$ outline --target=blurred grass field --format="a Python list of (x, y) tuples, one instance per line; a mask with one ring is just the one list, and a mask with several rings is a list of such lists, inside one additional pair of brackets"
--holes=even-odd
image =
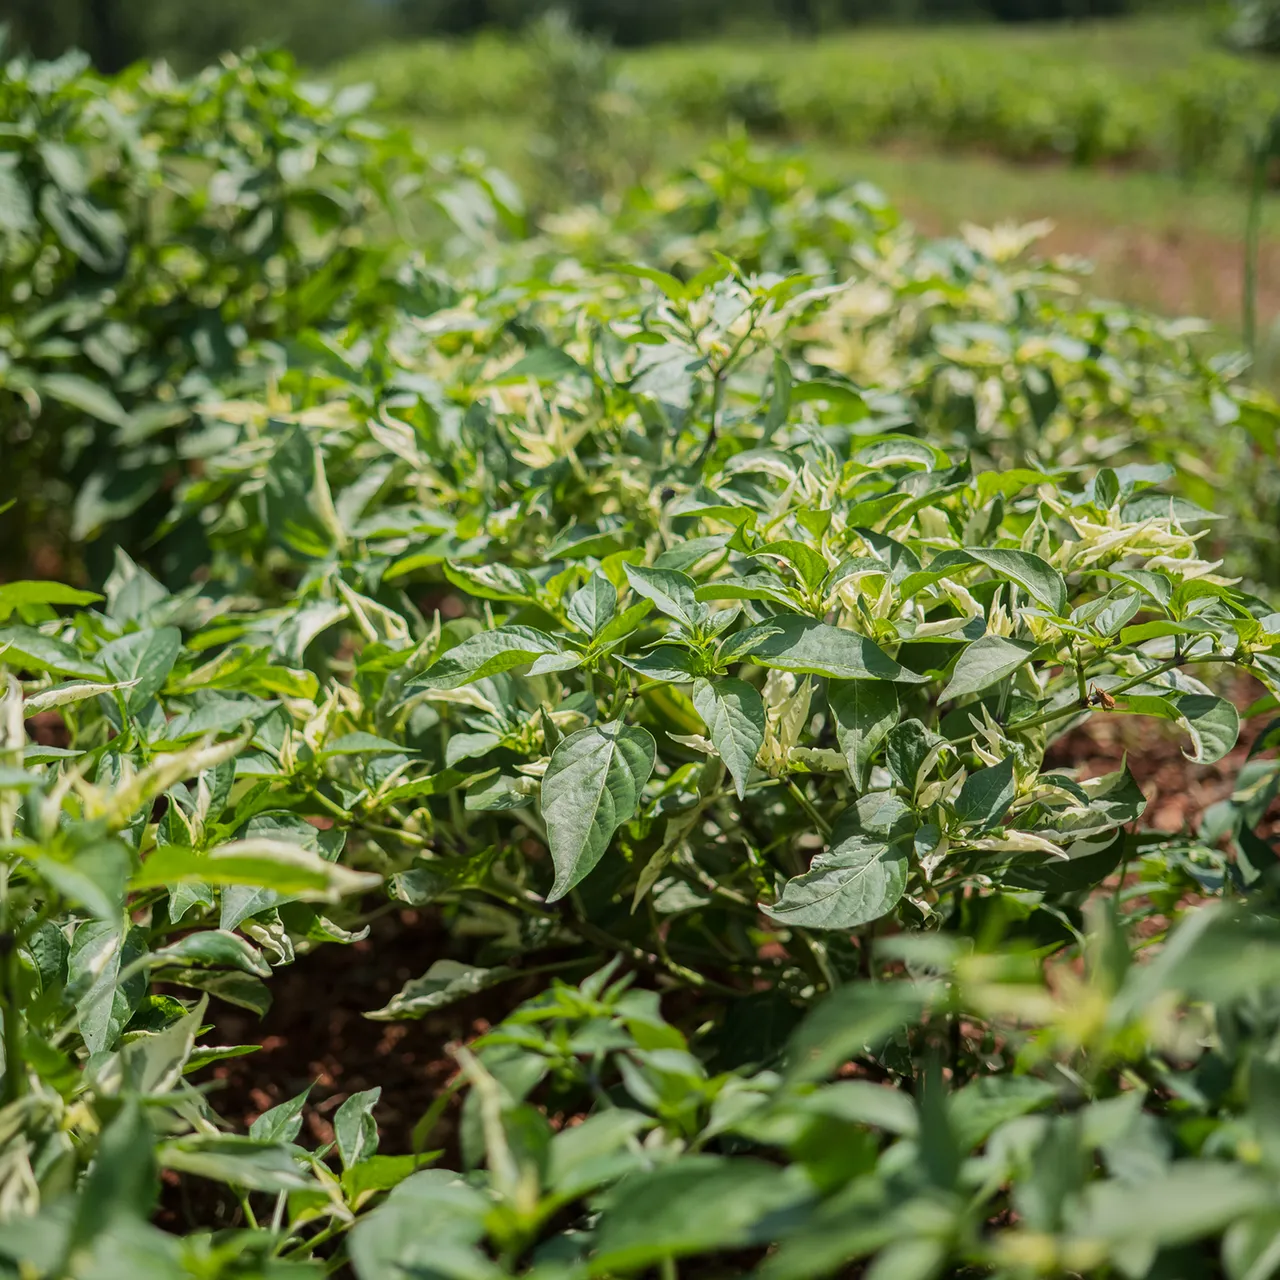
[[(922, 229), (951, 232), (963, 222), (1054, 220), (1050, 250), (1085, 255), (1096, 263), (1095, 287), (1100, 293), (1161, 311), (1204, 315), (1233, 333), (1240, 329), (1247, 141), (1280, 106), (1280, 64), (1227, 52), (1203, 15), (1180, 13), (1074, 26), (975, 26), (857, 30), (808, 41), (762, 33), (609, 54), (597, 84), (607, 84), (605, 110), (625, 126), (599, 145), (634, 152), (635, 167), (669, 168), (693, 157), (726, 130), (746, 128), (765, 146), (799, 151), (822, 178), (876, 182)], [(440, 150), (477, 146), (530, 190), (539, 189), (563, 88), (536, 42), (486, 36), (466, 42), (424, 42), (371, 50), (340, 66), (340, 79), (373, 83), (380, 109)], [(1280, 314), (1280, 192), (1265, 200), (1259, 294), (1263, 323)]]

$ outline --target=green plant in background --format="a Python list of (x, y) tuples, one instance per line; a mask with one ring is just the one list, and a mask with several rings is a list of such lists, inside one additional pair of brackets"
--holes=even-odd
[(1237, 0), (1234, 17), (1226, 33), (1226, 40), (1231, 46), (1246, 52), (1273, 55), (1280, 52), (1280, 8), (1271, 0)]
[(11, 60), (0, 78), (6, 133), (0, 148), (0, 245), (0, 440), (15, 487), (30, 498), (3, 518), (6, 546), (57, 553), (111, 524), (134, 518), (138, 529), (153, 527), (157, 496), (175, 480), (177, 463), (192, 467), (219, 444), (187, 435), (196, 400), (242, 375), (247, 344), (287, 340), (306, 327), (374, 316), (394, 291), (385, 248), (369, 240), (370, 218), (402, 200), (420, 165), (407, 145), (358, 117), (367, 93), (307, 89), (284, 54), (232, 58), (187, 83), (175, 80), (163, 67), (137, 69), (112, 82), (103, 81), (73, 54), (53, 65)]
[[(0, 586), (0, 1276), (58, 1278), (358, 1275), (622, 1277), (687, 1268), (803, 1280), (859, 1264), (873, 1277), (1202, 1276), (1263, 1280), (1280, 1270), (1274, 1185), (1279, 929), (1269, 807), (1280, 783), (1264, 728), (1230, 798), (1173, 838), (1143, 827), (1146, 798), (1126, 766), (1099, 778), (1046, 757), (1090, 717), (1131, 717), (1178, 738), (1191, 767), (1229, 761), (1246, 720), (1272, 713), (1280, 696), (1280, 614), (1272, 608), (1275, 403), (1244, 382), (1245, 358), (1198, 356), (1194, 328), (1087, 300), (1070, 270), (1031, 255), (1037, 228), (966, 229), (958, 240), (918, 238), (874, 189), (816, 189), (796, 163), (763, 161), (740, 143), (620, 199), (559, 209), (530, 229), (517, 191), (475, 157), (439, 165), (428, 180), (432, 240), (390, 262), (352, 213), (354, 262), (307, 274), (308, 223), (279, 252), (298, 271), (258, 298), (269, 318), (189, 382), (146, 455), (169, 478), (149, 527), (106, 511), (100, 547), (121, 543), (97, 591), (23, 577)], [(432, 914), (440, 947), (371, 1020), (418, 1019), (482, 991), (510, 1014), (455, 1055), (460, 1071), (410, 1133), (379, 1144), (376, 1088), (351, 1095), (335, 1113), (332, 1146), (300, 1144), (304, 1091), (235, 1134), (218, 1116), (200, 1072), (254, 1047), (204, 1041), (218, 1003), (264, 1011), (273, 972), (306, 950), (361, 941), (373, 917), (398, 906)], [(73, 407), (114, 448), (83, 483), (102, 486), (151, 404), (84, 372)], [(197, 218), (165, 250), (222, 280), (228, 316), (242, 304)], [(59, 114), (92, 100), (81, 73), (24, 66)], [(161, 1232), (157, 1180), (191, 1193), (184, 1234)], [(201, 82), (229, 93), (271, 82), (261, 65), (235, 63)], [(171, 340), (142, 310), (134, 360), (150, 369)], [(173, 88), (174, 135), (199, 135), (199, 93)], [(60, 235), (52, 197), (33, 205), (28, 236)], [(359, 181), (336, 140), (324, 170), (340, 190)], [(514, 1010), (509, 984), (541, 975), (550, 985)], [(383, 143), (355, 116), (339, 132), (375, 149)], [(256, 157), (243, 187), (278, 173), (278, 157)], [(40, 360), (93, 360), (66, 339)], [(36, 456), (23, 501), (42, 492)]]
[[(1226, 52), (1198, 14), (1161, 15), (1071, 28), (1001, 28), (979, 25), (936, 30), (897, 28), (832, 33), (812, 42), (724, 37), (617, 52), (618, 86), (651, 129), (718, 131), (735, 121), (760, 134), (842, 146), (895, 142), (951, 152), (970, 150), (1020, 163), (1054, 160), (1085, 166), (1127, 166), (1237, 182), (1248, 180), (1251, 123), (1280, 104), (1270, 65)], [(382, 110), (426, 124), (484, 117), (518, 127), (553, 67), (522, 42), (489, 33), (466, 43), (425, 42), (364, 52), (340, 70), (344, 78), (375, 81)]]

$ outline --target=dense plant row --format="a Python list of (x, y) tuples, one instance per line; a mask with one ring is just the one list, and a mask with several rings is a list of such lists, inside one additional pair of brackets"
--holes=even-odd
[[(0, 106), (6, 125), (0, 156), (0, 434), (10, 482), (28, 499), (0, 519), (0, 535), (8, 548), (84, 541), (105, 525), (136, 517), (135, 528), (149, 528), (164, 508), (154, 500), (171, 481), (175, 433), (192, 425), (192, 406), (212, 388), (235, 381), (249, 345), (288, 339), (315, 326), (374, 315), (388, 293), (381, 277), (385, 251), (370, 242), (367, 229), (374, 213), (396, 208), (419, 166), (403, 143), (357, 115), (369, 97), (364, 90), (317, 90), (299, 82), (286, 55), (232, 57), (190, 81), (178, 81), (163, 67), (139, 67), (109, 83), (93, 73), (79, 54), (48, 64), (15, 59), (0, 74)], [(179, 454), (194, 461), (219, 447), (186, 431)]]
[[(225, 375), (207, 374), (151, 446), (167, 477), (158, 528), (103, 523), (120, 547), (97, 590), (29, 577), (0, 584), (0, 1274), (27, 1277), (384, 1275), (588, 1277), (715, 1272), (808, 1280), (868, 1259), (870, 1276), (1272, 1276), (1277, 1269), (1275, 1033), (1280, 946), (1268, 811), (1280, 783), (1264, 728), (1232, 798), (1174, 840), (1143, 829), (1144, 795), (1126, 767), (1097, 778), (1045, 765), (1051, 744), (1093, 716), (1125, 716), (1180, 739), (1191, 769), (1230, 757), (1242, 732), (1236, 682), (1254, 680), (1256, 717), (1280, 699), (1280, 624), (1261, 527), (1272, 485), (1276, 406), (1241, 382), (1243, 362), (1199, 360), (1185, 328), (1075, 298), (1073, 278), (1028, 256), (1033, 232), (970, 230), (962, 241), (919, 241), (872, 190), (815, 191), (800, 174), (731, 149), (612, 208), (570, 208), (530, 235), (503, 179), (469, 162), (432, 191), (454, 226), (426, 264), (379, 257), (315, 319), (292, 300), (309, 277), (257, 299), (298, 326), (245, 333)], [(389, 905), (431, 913), (448, 942), (372, 1019), (410, 1019), (542, 973), (549, 987), (456, 1054), (458, 1075), (410, 1134), (378, 1136), (376, 1088), (342, 1101), (329, 1147), (301, 1143), (305, 1092), (230, 1133), (201, 1073), (249, 1048), (207, 1039), (217, 1004), (266, 1009), (272, 972), (308, 949), (352, 944)], [(119, 420), (86, 395), (67, 431), (97, 431), (117, 447), (148, 411), (113, 390)], [(196, 1195), (185, 1235), (154, 1226), (158, 1175)], [(211, 1183), (239, 1202), (238, 1227), (218, 1230), (198, 1210)], [(1247, 462), (1260, 484), (1247, 496), (1227, 482)], [(1216, 541), (1254, 580), (1226, 571)], [(454, 1108), (458, 1142), (436, 1131)]]

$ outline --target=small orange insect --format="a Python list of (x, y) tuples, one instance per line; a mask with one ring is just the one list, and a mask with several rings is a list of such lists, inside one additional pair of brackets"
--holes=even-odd
[(1093, 685), (1090, 691), (1090, 705), (1099, 706), (1109, 711), (1116, 708), (1116, 700), (1105, 690)]

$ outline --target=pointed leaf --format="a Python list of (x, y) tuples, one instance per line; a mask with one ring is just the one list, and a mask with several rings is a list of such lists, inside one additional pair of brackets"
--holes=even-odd
[(952, 672), (951, 680), (940, 696), (940, 702), (983, 691), (1016, 671), (1032, 657), (1038, 647), (1032, 643), (988, 634), (973, 642), (960, 655)]
[(617, 721), (576, 731), (555, 749), (542, 783), (542, 808), (556, 874), (549, 903), (563, 897), (590, 872), (602, 857), (616, 829), (637, 813), (642, 791), (653, 770), (656, 756), (656, 742), (646, 730)]
[(740, 679), (726, 679), (713, 683), (701, 679), (694, 685), (693, 702), (707, 727), (709, 736), (734, 780), (739, 798), (743, 798), (748, 775), (764, 742), (765, 732), (765, 711), (762, 696), (753, 686)]
[(887, 681), (853, 680), (832, 683), (829, 693), (830, 706), (836, 718), (836, 733), (840, 748), (845, 755), (855, 785), (860, 791), (866, 787), (871, 759), (898, 720), (900, 713), (898, 694), (893, 684)]
[(450, 690), (520, 666), (533, 663), (540, 658), (561, 656), (560, 646), (551, 636), (534, 628), (522, 626), (505, 626), (477, 633), (444, 654), (424, 674), (408, 684), (406, 690), (427, 689)]
[(846, 680), (876, 680), (903, 683), (925, 683), (926, 678), (908, 670), (889, 657), (872, 641), (856, 632), (795, 614), (784, 614), (760, 624), (731, 638), (735, 653), (759, 665), (801, 674), (811, 674)]
[(1061, 574), (1039, 556), (1018, 550), (994, 548), (964, 548), (967, 554), (999, 575), (1013, 581), (1027, 591), (1033, 598), (1060, 617), (1067, 613), (1067, 588)]

